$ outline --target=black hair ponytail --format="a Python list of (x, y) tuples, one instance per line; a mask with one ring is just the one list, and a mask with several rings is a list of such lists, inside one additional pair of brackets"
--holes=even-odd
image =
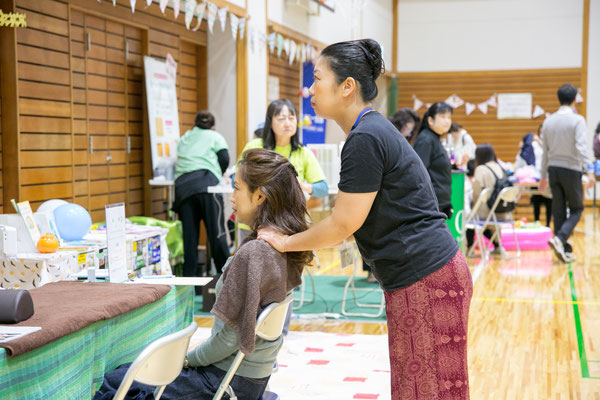
[(329, 62), (329, 66), (334, 73), (338, 84), (341, 84), (346, 78), (351, 77), (357, 81), (359, 85), (361, 95), (364, 101), (371, 101), (377, 96), (378, 90), (375, 82), (380, 75), (385, 72), (385, 67), (382, 55), (381, 47), (375, 40), (369, 39), (362, 39), (353, 41), (339, 42), (328, 46), (321, 52), (321, 56), (325, 57)]

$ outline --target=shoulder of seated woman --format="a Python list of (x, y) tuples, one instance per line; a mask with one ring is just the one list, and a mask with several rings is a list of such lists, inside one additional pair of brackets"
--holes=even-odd
[(235, 254), (244, 255), (254, 255), (258, 254), (267, 255), (274, 255), (278, 254), (283, 255), (275, 249), (267, 242), (263, 240), (256, 239), (252, 239), (244, 243), (238, 250)]

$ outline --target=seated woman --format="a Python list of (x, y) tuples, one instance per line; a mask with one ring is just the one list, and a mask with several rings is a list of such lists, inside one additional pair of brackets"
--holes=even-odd
[[(494, 149), (490, 143), (486, 143), (478, 145), (475, 151), (475, 166), (474, 175), (472, 180), (473, 204), (476, 203), (479, 196), (484, 189), (489, 188), (493, 189), (495, 185), (497, 177), (503, 177), (505, 172), (497, 161)], [(485, 201), (478, 210), (478, 215), (482, 222), (486, 219), (490, 211)], [(495, 248), (491, 254), (502, 254), (503, 249), (499, 245), (500, 231), (493, 242)], [(471, 247), (474, 241), (474, 230), (468, 229), (466, 233), (468, 246)], [(484, 229), (484, 236), (490, 239), (492, 236), (492, 229)], [(496, 213), (497, 218), (500, 220), (506, 218), (506, 214)]]
[[(283, 341), (282, 336), (273, 342), (254, 337), (257, 315), (270, 303), (283, 301), (288, 293), (301, 283), (302, 268), (312, 261), (312, 251), (279, 253), (266, 242), (257, 240), (256, 235), (258, 227), (271, 227), (292, 234), (308, 229), (306, 203), (294, 168), (285, 157), (264, 149), (253, 149), (245, 152), (239, 164), (235, 178), (235, 188), (230, 200), (237, 218), (251, 227), (252, 233), (242, 244), (234, 256), (230, 257), (216, 286), (216, 302), (211, 312), (216, 316), (209, 339), (188, 353), (180, 376), (165, 389), (162, 399), (212, 399), (239, 349), (246, 355), (230, 385), (240, 399), (257, 400), (262, 396)], [(112, 399), (130, 364), (126, 364), (105, 375), (104, 383), (93, 399)], [(154, 388), (134, 382), (126, 398), (139, 399), (151, 399)]]

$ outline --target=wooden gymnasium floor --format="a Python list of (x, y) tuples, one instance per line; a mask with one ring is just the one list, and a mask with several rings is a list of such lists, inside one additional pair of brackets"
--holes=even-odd
[[(572, 238), (577, 260), (570, 265), (559, 262), (550, 251), (523, 251), (519, 259), (493, 259), (483, 266), (472, 265), (471, 271), (475, 279), (469, 326), (469, 366), (471, 399), (596, 399), (600, 400), (600, 217), (592, 208), (587, 208)], [(292, 322), (291, 329), (301, 331), (319, 331), (340, 333), (387, 334), (385, 323), (313, 320), (304, 323)], [(312, 266), (314, 274), (345, 275), (351, 271), (340, 270), (338, 253), (328, 248), (319, 252), (321, 271)], [(212, 326), (212, 318), (201, 318), (197, 320), (201, 326)], [(480, 260), (468, 260), (473, 265)]]

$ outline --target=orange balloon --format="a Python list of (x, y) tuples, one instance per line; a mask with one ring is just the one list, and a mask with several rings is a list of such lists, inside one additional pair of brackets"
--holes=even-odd
[(40, 253), (51, 253), (56, 252), (59, 246), (59, 242), (57, 238), (52, 234), (43, 234), (37, 243), (37, 248)]

